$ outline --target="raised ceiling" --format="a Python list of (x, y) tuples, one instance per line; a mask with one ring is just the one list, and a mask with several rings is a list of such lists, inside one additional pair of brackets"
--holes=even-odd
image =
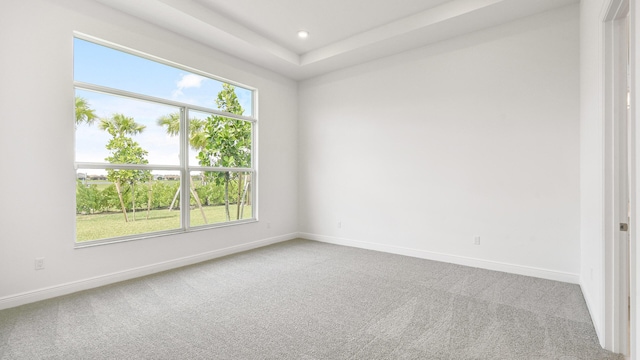
[[(305, 79), (342, 68), (369, 61), (464, 34), (515, 20), (519, 18), (575, 3), (579, 0), (353, 0), (135, 0), (95, 0), (109, 6), (207, 45), (297, 80)], [(301, 28), (311, 33), (307, 39), (300, 39), (295, 35)]]
[[(212, 10), (226, 16), (240, 24), (265, 36), (266, 37), (300, 55), (305, 53), (406, 17), (433, 8), (449, 0), (414, 0), (392, 1), (350, 0), (301, 0), (260, 1), (250, 0), (194, 0)], [(306, 29), (312, 36), (303, 41), (297, 38), (294, 34), (300, 29)]]

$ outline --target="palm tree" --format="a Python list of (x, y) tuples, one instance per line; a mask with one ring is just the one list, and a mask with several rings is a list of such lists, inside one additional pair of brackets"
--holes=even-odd
[[(111, 163), (120, 164), (148, 164), (146, 157), (148, 152), (140, 147), (140, 145), (129, 136), (138, 134), (143, 132), (146, 126), (141, 124), (136, 123), (134, 119), (121, 114), (115, 114), (110, 118), (104, 118), (100, 120), (100, 129), (108, 132), (113, 137), (106, 145), (107, 150), (110, 150), (111, 155), (105, 159)], [(146, 170), (120, 170), (108, 169), (108, 179), (115, 184), (126, 223), (128, 220), (121, 189), (121, 185), (125, 183), (130, 183), (132, 190), (132, 207), (135, 221), (135, 183), (139, 181), (144, 181), (150, 179), (150, 171)]]
[(136, 123), (134, 119), (126, 116), (122, 114), (115, 114), (110, 118), (104, 118), (100, 119), (100, 129), (106, 131), (115, 138), (116, 137), (124, 137), (127, 135), (136, 135), (143, 132), (146, 126), (141, 124)]
[(179, 134), (180, 122), (180, 116), (178, 112), (166, 115), (162, 116), (157, 120), (157, 125), (166, 127), (167, 134), (171, 136), (175, 136)]
[(99, 117), (95, 114), (95, 110), (91, 108), (87, 100), (79, 96), (75, 96), (75, 119), (76, 125), (83, 124), (81, 123), (86, 123), (90, 125), (94, 123)]
[[(206, 139), (203, 129), (204, 131), (205, 120), (194, 118), (189, 118), (189, 143), (192, 149), (199, 151), (206, 145)], [(172, 136), (176, 136), (179, 134), (180, 124), (180, 117), (179, 113), (171, 113), (171, 114), (162, 116), (157, 120), (157, 124), (165, 127), (168, 135)]]
[[(193, 150), (200, 151), (206, 146), (207, 139), (204, 132), (204, 128), (206, 123), (203, 119), (191, 118), (189, 121), (189, 142), (190, 146)], [(175, 136), (179, 134), (180, 124), (180, 113), (170, 113), (172, 114), (162, 116), (157, 120), (157, 124), (165, 127), (168, 135)], [(190, 191), (196, 202), (200, 210), (206, 224), (207, 220), (200, 200), (192, 182), (190, 181), (189, 185), (190, 187)], [(170, 206), (171, 209), (180, 191), (180, 187), (177, 188), (174, 198)]]

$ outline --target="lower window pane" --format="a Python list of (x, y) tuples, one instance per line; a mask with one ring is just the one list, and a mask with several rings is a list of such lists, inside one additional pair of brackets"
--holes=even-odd
[(175, 171), (113, 170), (97, 169), (79, 169), (77, 173), (76, 188), (76, 241), (80, 242), (125, 236), (138, 235), (180, 228), (179, 192), (180, 184), (179, 172)]
[(201, 172), (191, 172), (191, 199), (190, 226), (193, 227), (253, 218), (252, 189), (252, 172)]

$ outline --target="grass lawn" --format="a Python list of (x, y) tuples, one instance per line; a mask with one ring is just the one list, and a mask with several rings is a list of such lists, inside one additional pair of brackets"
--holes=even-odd
[[(132, 213), (126, 213), (130, 222), (125, 222), (123, 213), (113, 213), (82, 215), (77, 215), (76, 220), (77, 242), (123, 236), (140, 234), (180, 228), (180, 210), (151, 210), (147, 220), (147, 211), (137, 211), (134, 222)], [(204, 206), (203, 209), (207, 220), (206, 224), (199, 208), (196, 207), (190, 211), (191, 226), (197, 226), (225, 222), (225, 206)], [(252, 217), (252, 207), (245, 204), (243, 218), (246, 219)], [(235, 219), (237, 209), (236, 205), (230, 205), (230, 211), (231, 219)]]

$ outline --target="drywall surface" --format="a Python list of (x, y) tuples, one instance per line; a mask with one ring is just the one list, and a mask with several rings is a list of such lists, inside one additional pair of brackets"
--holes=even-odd
[(581, 200), (580, 215), (581, 246), (580, 258), (581, 264), (580, 281), (586, 301), (589, 307), (596, 331), (603, 346), (604, 342), (605, 313), (604, 292), (605, 287), (604, 266), (604, 256), (605, 252), (604, 235), (604, 136), (603, 84), (602, 39), (603, 30), (602, 21), (604, 0), (589, 0), (581, 2), (580, 17), (581, 44), (580, 53), (580, 177), (581, 181), (580, 188)]
[[(45, 297), (79, 289), (175, 266), (267, 243), (294, 237), (297, 230), (297, 86), (295, 82), (117, 12), (92, 1), (70, 0), (5, 0), (0, 3), (0, 44), (2, 51), (0, 58), (0, 103), (2, 107), (0, 141), (2, 175), (0, 179), (4, 207), (0, 221), (0, 305), (5, 307)], [(73, 45), (74, 30), (86, 34), (257, 88), (259, 93), (258, 158), (259, 196), (258, 201), (260, 221), (255, 223), (74, 250), (75, 212)], [(35, 257), (45, 257), (45, 270), (34, 271)]]
[[(299, 172), (300, 230), (303, 236), (320, 240), (432, 258), (578, 283), (580, 246), (579, 241), (579, 7), (575, 5), (344, 70), (302, 82), (299, 87)], [(480, 245), (474, 245), (476, 237), (480, 237)]]

